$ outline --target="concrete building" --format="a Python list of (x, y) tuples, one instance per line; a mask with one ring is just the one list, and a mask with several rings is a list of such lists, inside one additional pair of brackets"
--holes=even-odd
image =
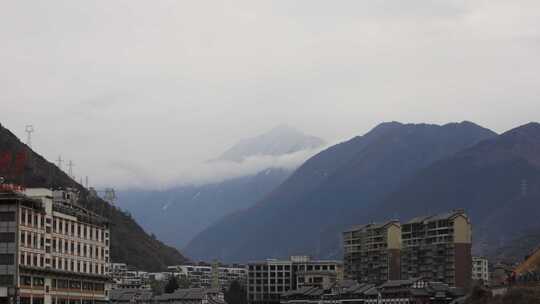
[[(220, 266), (216, 265), (212, 266), (206, 265), (175, 265), (173, 266), (168, 266), (168, 271), (174, 275), (178, 276), (178, 277), (187, 279), (190, 283), (190, 287), (195, 288), (209, 288), (213, 287), (226, 288), (234, 281), (237, 281), (246, 287), (247, 273), (246, 267), (242, 265), (232, 265), (228, 266), (222, 265)], [(214, 285), (220, 285), (218, 286), (212, 286)]]
[(248, 264), (248, 282), (247, 286), (248, 302), (261, 304), (272, 303), (279, 303), (280, 299), (280, 295), (290, 290), (307, 287), (318, 287), (325, 288), (342, 279), (343, 275), (343, 267), (341, 261), (323, 260), (313, 260), (307, 256), (294, 256), (287, 260), (277, 260), (271, 259), (259, 262), (253, 262)]
[(6, 303), (35, 304), (86, 304), (108, 301), (109, 282), (106, 273), (109, 260), (109, 230), (107, 220), (87, 210), (78, 204), (78, 193), (72, 189), (51, 191), (53, 190), (38, 188), (40, 189), (26, 189), (25, 193), (10, 191), (0, 192), (0, 283), (0, 302)]
[(450, 286), (463, 287), (469, 287), (472, 278), (471, 231), (471, 223), (463, 210), (457, 210), (439, 215), (414, 218), (401, 226), (402, 236), (401, 267), (401, 278), (405, 279), (421, 277), (429, 281), (446, 283)]
[(395, 280), (400, 278), (400, 271), (401, 227), (398, 221), (391, 221), (381, 224), (370, 224), (353, 227), (343, 233), (345, 276), (348, 279), (352, 279), (364, 283), (373, 283), (378, 284), (390, 280)]
[(490, 280), (489, 275), (489, 263), (486, 257), (473, 257), (472, 260), (473, 267), (472, 270), (472, 279), (476, 281), (482, 282), (487, 285), (488, 285)]

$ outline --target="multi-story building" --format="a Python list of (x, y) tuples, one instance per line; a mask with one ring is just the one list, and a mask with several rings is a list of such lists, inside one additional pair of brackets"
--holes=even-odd
[(173, 266), (168, 266), (168, 271), (181, 278), (187, 279), (190, 283), (190, 287), (195, 288), (205, 288), (216, 287), (227, 288), (233, 281), (237, 281), (241, 284), (245, 286), (247, 277), (247, 272), (246, 267), (242, 265), (220, 266), (216, 265), (212, 266), (206, 265), (175, 265)]
[(0, 287), (0, 302), (17, 301), (21, 304), (88, 304), (107, 300), (109, 285), (106, 266), (109, 261), (109, 228), (106, 220), (80, 206), (77, 202), (77, 192), (70, 190), (37, 189), (27, 189), (24, 193), (9, 191), (0, 192)]
[(473, 266), (472, 271), (472, 279), (476, 281), (480, 281), (484, 283), (485, 284), (489, 284), (489, 263), (486, 257), (480, 257), (474, 256), (476, 257), (472, 257), (472, 262)]
[(379, 224), (375, 223), (353, 227), (343, 233), (345, 274), (346, 278), (356, 280), (363, 283), (381, 283), (386, 281), (399, 279), (400, 275), (401, 228), (398, 221), (394, 220)]
[(451, 286), (466, 287), (470, 285), (472, 274), (471, 237), (471, 223), (463, 210), (456, 210), (448, 213), (432, 216), (414, 218), (401, 226), (402, 235), (401, 268), (401, 278), (405, 279), (421, 277), (429, 281), (443, 282)]
[(248, 282), (247, 286), (248, 302), (252, 304), (280, 303), (280, 295), (290, 290), (294, 290), (299, 286), (328, 286), (343, 278), (343, 267), (341, 261), (323, 260), (313, 260), (307, 256), (294, 256), (287, 260), (279, 260), (271, 259), (259, 262), (253, 262), (248, 264)]

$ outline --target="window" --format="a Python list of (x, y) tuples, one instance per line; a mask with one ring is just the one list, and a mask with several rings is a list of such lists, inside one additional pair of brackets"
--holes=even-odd
[(14, 276), (12, 275), (0, 275), (0, 286), (9, 286), (14, 284)]
[(34, 277), (33, 280), (33, 286), (43, 287), (44, 285), (44, 278), (42, 277)]
[(13, 232), (3, 232), (1, 233), (0, 234), (0, 243), (8, 243), (15, 242), (15, 233)]
[(26, 209), (21, 209), (21, 222), (23, 225), (26, 224), (26, 213), (27, 215)]
[(20, 278), (20, 284), (24, 286), (31, 286), (31, 277), (29, 276), (21, 275)]
[(14, 263), (14, 254), (0, 254), (0, 265), (13, 265)]
[(14, 222), (15, 220), (15, 212), (0, 212), (0, 222)]

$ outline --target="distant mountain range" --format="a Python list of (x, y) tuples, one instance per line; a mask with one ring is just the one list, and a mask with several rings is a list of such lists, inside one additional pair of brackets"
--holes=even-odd
[[(153, 233), (166, 242), (178, 248), (184, 247), (192, 238), (224, 216), (252, 206), (280, 184), (292, 173), (293, 169), (289, 168), (270, 168), (263, 168), (260, 172), (201, 185), (189, 185), (173, 187), (165, 190), (153, 191), (141, 189), (129, 189), (119, 192), (119, 206), (129, 212), (148, 231)], [(320, 148), (324, 141), (316, 137), (306, 135), (290, 127), (281, 125), (264, 134), (250, 139), (242, 140), (209, 164), (210, 167), (213, 162), (233, 162), (241, 164), (248, 158), (261, 156), (278, 157), (298, 152)]]
[(268, 132), (258, 136), (242, 140), (223, 153), (217, 160), (240, 162), (250, 157), (263, 156), (279, 156), (293, 153), (305, 150), (315, 149), (324, 146), (324, 141), (318, 137), (307, 135), (287, 125), (279, 125)]
[(159, 191), (139, 190), (127, 190), (118, 192), (119, 206), (129, 212), (148, 231), (153, 233), (167, 243), (178, 248), (182, 248), (196, 235), (222, 217), (229, 214), (249, 207), (275, 188), (289, 176), (292, 170), (279, 168), (269, 168), (257, 174), (228, 179), (224, 181), (197, 186), (181, 186)]
[[(420, 210), (409, 208), (408, 204), (390, 201), (395, 191), (403, 191), (403, 186), (414, 182), (419, 172), (485, 140), (495, 138), (498, 134), (470, 122), (454, 123), (445, 125), (407, 124), (392, 122), (381, 124), (366, 134), (329, 148), (310, 158), (283, 183), (254, 206), (226, 217), (201, 233), (184, 248), (184, 252), (196, 259), (210, 260), (217, 259), (229, 262), (289, 256), (295, 254), (308, 254), (319, 257), (341, 257), (340, 232), (350, 225), (419, 213), (424, 214), (451, 206), (445, 205), (438, 206), (438, 199), (431, 197), (424, 203), (433, 207)], [(457, 201), (456, 206), (469, 207)], [(385, 206), (393, 206), (388, 209), (379, 209)], [(383, 214), (377, 210), (386, 210)]]
[(6, 164), (2, 162), (0, 169), (0, 176), (6, 177), (8, 182), (12, 182), (31, 187), (74, 187), (80, 191), (82, 199), (81, 203), (91, 210), (103, 215), (110, 219), (111, 227), (111, 261), (116, 262), (123, 262), (141, 269), (149, 271), (162, 271), (169, 265), (185, 263), (187, 259), (175, 249), (165, 245), (155, 238), (149, 235), (128, 215), (99, 198), (92, 197), (86, 189), (57, 167), (22, 143), (13, 133), (0, 125), (0, 155), (16, 155), (22, 153), (28, 156), (25, 162), (20, 162), (22, 170), (16, 175), (6, 171)]

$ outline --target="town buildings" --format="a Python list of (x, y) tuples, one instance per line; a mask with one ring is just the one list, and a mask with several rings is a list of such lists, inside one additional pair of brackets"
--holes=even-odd
[(399, 221), (390, 221), (382, 224), (371, 224), (356, 226), (344, 232), (343, 231), (345, 273), (347, 278), (366, 283), (381, 283), (390, 280), (395, 280), (400, 278), (400, 270), (401, 230)]
[(312, 303), (325, 304), (436, 304), (451, 304), (454, 300), (462, 298), (465, 294), (464, 290), (460, 288), (451, 287), (446, 284), (438, 282), (431, 282), (418, 278), (404, 280), (391, 280), (379, 285), (361, 283), (351, 280), (347, 280), (336, 282), (331, 288), (327, 289), (315, 287), (306, 287), (284, 293), (281, 298), (281, 304), (308, 304)]
[[(191, 288), (189, 289), (179, 289), (172, 293), (154, 297), (154, 303), (159, 304), (173, 303), (178, 304), (226, 304), (224, 299), (224, 295), (221, 289), (211, 288)], [(234, 304), (233, 302), (228, 304)]]
[(232, 265), (228, 266), (215, 264), (211, 266), (207, 265), (180, 265), (168, 266), (168, 270), (170, 273), (179, 277), (187, 279), (190, 283), (190, 287), (195, 288), (227, 288), (233, 281), (237, 281), (246, 287), (247, 273), (246, 267), (242, 265)]
[(379, 284), (388, 280), (419, 278), (423, 278), (431, 282), (440, 282), (459, 287), (469, 287), (472, 278), (471, 233), (471, 223), (463, 210), (456, 210), (451, 212), (432, 216), (418, 217), (400, 225), (399, 221), (392, 221), (381, 224), (371, 224), (354, 227), (343, 233), (345, 273), (347, 278), (357, 280), (363, 283)]
[(157, 304), (164, 303), (171, 304), (169, 303), (180, 304), (225, 304), (223, 292), (219, 289), (189, 288), (191, 289), (179, 289), (172, 293), (154, 296), (151, 291), (134, 289), (118, 289), (111, 291), (111, 295), (110, 304)]
[(472, 270), (472, 279), (476, 281), (482, 282), (487, 285), (487, 283), (488, 285), (490, 280), (489, 275), (489, 263), (486, 257), (473, 257), (472, 260), (473, 267)]
[(110, 263), (110, 275), (112, 280), (112, 284), (111, 289), (151, 289), (148, 283), (149, 277), (147, 272), (137, 270), (135, 267), (131, 267), (124, 263)]
[(0, 192), (0, 282), (0, 302), (7, 303), (34, 304), (86, 304), (107, 301), (109, 286), (107, 265), (109, 261), (109, 228), (106, 220), (79, 205), (77, 191), (70, 189), (51, 190), (42, 188), (34, 188), (24, 192), (6, 191)]
[(343, 273), (343, 267), (341, 261), (323, 260), (313, 260), (307, 256), (294, 256), (287, 260), (280, 260), (270, 259), (265, 261), (248, 263), (248, 280), (247, 286), (248, 302), (254, 304), (279, 303), (280, 295), (290, 290), (305, 287), (313, 287), (328, 288), (329, 286), (342, 279)]

